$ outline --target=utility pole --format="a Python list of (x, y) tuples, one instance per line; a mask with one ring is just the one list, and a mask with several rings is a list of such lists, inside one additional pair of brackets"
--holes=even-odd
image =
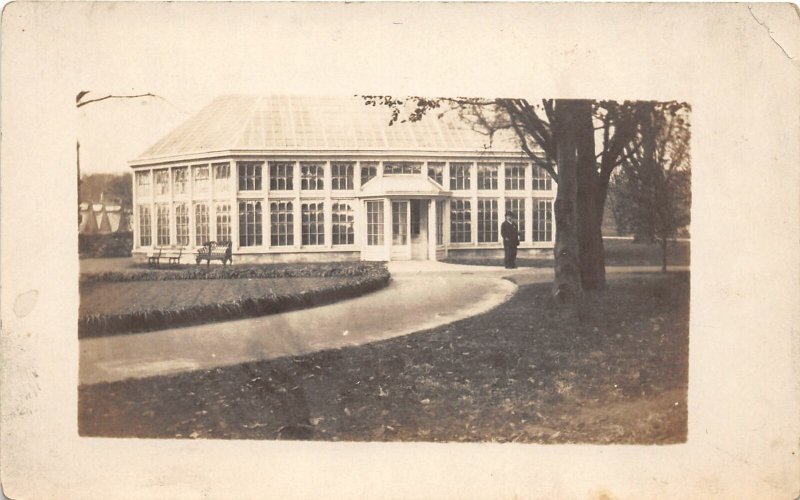
[(77, 172), (78, 199), (79, 202), (78, 221), (80, 227), (80, 188), (81, 184), (80, 169), (80, 142), (76, 140), (76, 150)]

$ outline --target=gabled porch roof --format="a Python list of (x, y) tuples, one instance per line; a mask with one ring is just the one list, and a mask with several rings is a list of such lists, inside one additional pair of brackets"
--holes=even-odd
[(402, 174), (400, 175), (390, 175), (372, 179), (363, 185), (358, 197), (411, 197), (415, 198), (446, 197), (451, 195), (451, 192), (444, 189), (430, 178), (415, 174), (409, 175)]

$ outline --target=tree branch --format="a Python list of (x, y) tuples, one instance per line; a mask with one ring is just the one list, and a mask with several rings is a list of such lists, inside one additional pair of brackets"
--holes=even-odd
[(140, 94), (136, 95), (109, 95), (99, 98), (92, 99), (84, 101), (80, 101), (81, 98), (89, 92), (83, 91), (76, 96), (76, 107), (80, 108), (81, 107), (91, 103), (97, 102), (109, 99), (128, 99), (144, 97), (156, 97), (158, 98), (161, 97), (151, 93)]

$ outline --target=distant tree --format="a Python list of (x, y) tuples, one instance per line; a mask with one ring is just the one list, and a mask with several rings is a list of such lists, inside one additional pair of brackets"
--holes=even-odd
[(691, 185), (691, 175), (689, 105), (682, 103), (639, 102), (637, 106), (637, 140), (634, 145), (626, 146), (625, 162), (614, 177), (612, 191), (613, 205), (618, 224), (634, 234), (636, 240), (657, 241), (662, 251), (662, 270), (666, 272), (668, 239), (674, 238), (679, 230), (690, 223)]
[(129, 209), (132, 207), (132, 177), (130, 173), (118, 174), (112, 174), (101, 173), (84, 175), (79, 186), (79, 202), (97, 202), (101, 201), (101, 197), (108, 202), (114, 200), (119, 202), (124, 208)]

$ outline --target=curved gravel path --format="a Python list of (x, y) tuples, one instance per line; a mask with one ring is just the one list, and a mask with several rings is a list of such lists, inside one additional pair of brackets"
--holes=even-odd
[(516, 292), (516, 285), (502, 277), (514, 274), (529, 280), (548, 279), (548, 273), (530, 269), (510, 271), (495, 267), (425, 263), (389, 263), (393, 278), (389, 286), (377, 292), (325, 306), (262, 317), (129, 335), (86, 339), (80, 341), (80, 384), (91, 384), (175, 373), (303, 354), (321, 350), (368, 343), (431, 328), (485, 312), (510, 298)]

